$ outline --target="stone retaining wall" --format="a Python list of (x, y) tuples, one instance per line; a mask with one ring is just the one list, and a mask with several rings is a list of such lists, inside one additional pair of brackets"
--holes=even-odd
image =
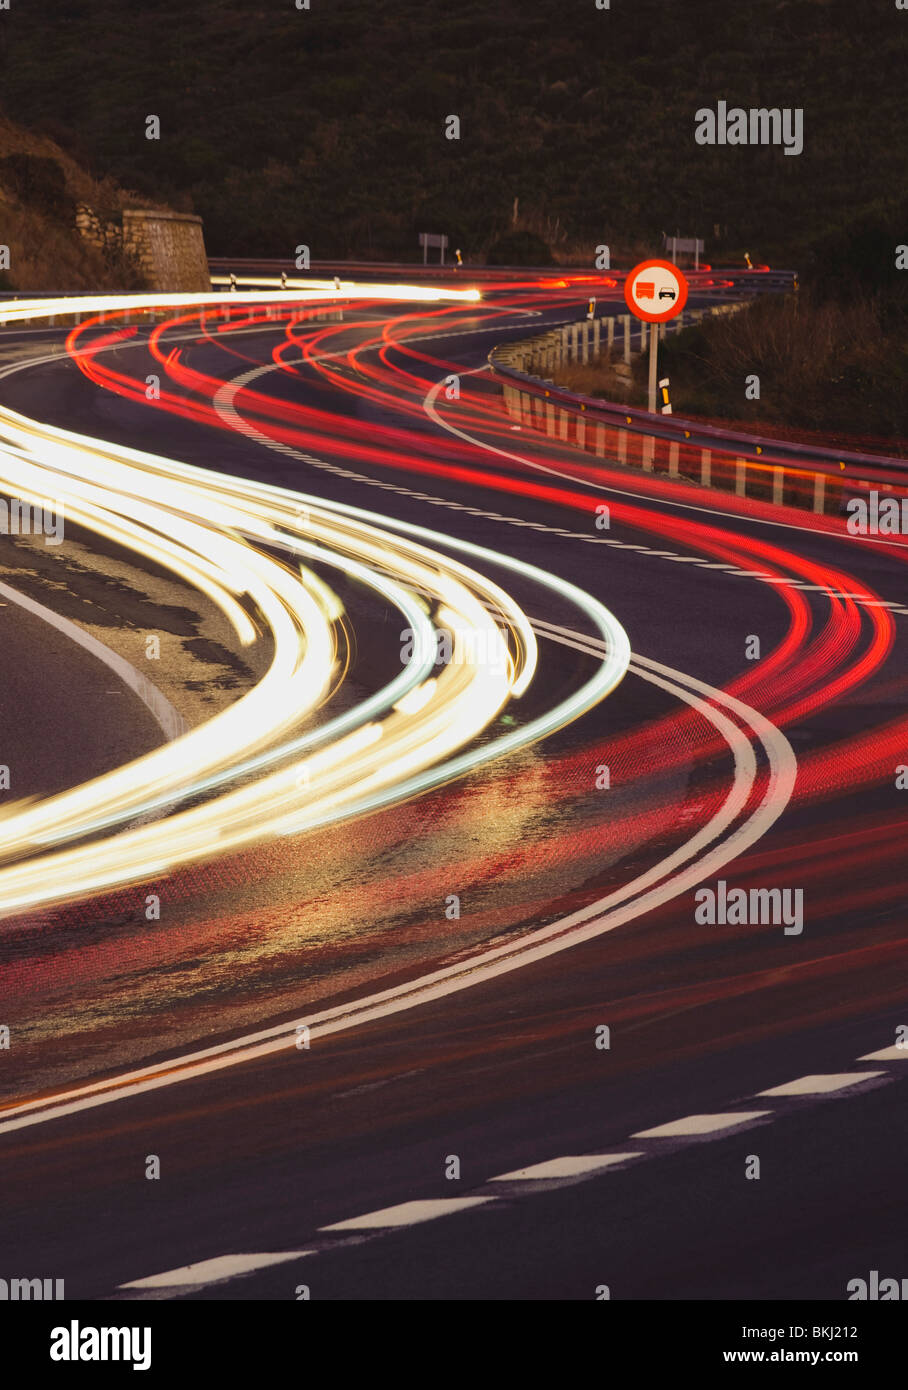
[(88, 205), (80, 204), (76, 217), (76, 226), (83, 237), (104, 250), (122, 249), (141, 270), (150, 289), (159, 291), (208, 292), (211, 288), (201, 218), (194, 215), (154, 209), (128, 209), (123, 211), (121, 223), (103, 221)]

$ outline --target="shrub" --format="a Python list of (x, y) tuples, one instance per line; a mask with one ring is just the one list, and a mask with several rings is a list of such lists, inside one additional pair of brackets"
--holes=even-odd
[(518, 230), (506, 234), (497, 239), (488, 250), (487, 261), (488, 265), (541, 266), (549, 266), (555, 263), (552, 253), (548, 245), (541, 237), (530, 231)]
[(75, 214), (75, 203), (67, 189), (65, 174), (61, 166), (52, 158), (22, 153), (16, 153), (0, 159), (0, 182), (23, 204), (53, 219), (72, 224)]

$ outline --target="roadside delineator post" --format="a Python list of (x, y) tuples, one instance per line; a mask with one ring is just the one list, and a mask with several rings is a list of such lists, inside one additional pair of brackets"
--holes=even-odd
[(779, 505), (783, 504), (784, 474), (784, 468), (777, 466), (773, 466), (773, 486), (772, 499), (774, 504)]

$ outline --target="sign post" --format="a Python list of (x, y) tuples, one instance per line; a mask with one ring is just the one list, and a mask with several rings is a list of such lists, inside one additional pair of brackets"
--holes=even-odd
[(445, 251), (448, 246), (448, 237), (444, 234), (434, 234), (423, 232), (419, 234), (419, 243), (423, 250), (423, 264), (427, 264), (427, 255), (429, 247), (438, 248), (440, 252), (439, 264), (444, 264)]
[[(683, 273), (671, 262), (655, 259), (638, 264), (627, 276), (624, 288), (625, 300), (632, 314), (640, 320), (655, 325), (672, 319), (683, 311), (688, 295), (688, 282)], [(648, 410), (654, 414), (657, 409), (658, 359), (658, 330), (654, 327), (650, 329), (649, 359)]]
[(665, 233), (664, 238), (664, 247), (667, 251), (671, 247), (673, 264), (677, 262), (677, 254), (693, 254), (695, 258), (695, 270), (699, 270), (699, 256), (705, 249), (704, 240), (696, 238), (682, 238), (677, 235), (670, 237)]
[(649, 340), (648, 411), (652, 413), (656, 412), (656, 401), (658, 374), (658, 330), (655, 326), (650, 329)]

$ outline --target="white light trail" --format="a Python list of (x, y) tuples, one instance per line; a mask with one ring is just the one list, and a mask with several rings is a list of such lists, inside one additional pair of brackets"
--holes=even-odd
[[(95, 534), (153, 560), (207, 597), (232, 625), (244, 647), (267, 641), (270, 657), (265, 674), (234, 705), (172, 742), (80, 787), (0, 811), (0, 916), (100, 892), (273, 837), (313, 829), (417, 793), (546, 735), (590, 708), (624, 676), (630, 655), (626, 634), (609, 612), (589, 596), (533, 566), (387, 518), (62, 430), (0, 407), (0, 487), (42, 506), (62, 504), (68, 517)], [(478, 747), (477, 736), (530, 685), (538, 664), (537, 642), (528, 618), (506, 591), (473, 566), (502, 567), (580, 607), (607, 645), (595, 675), (554, 709)], [(391, 681), (339, 715), (330, 711), (346, 649), (345, 609), (336, 586), (364, 585), (376, 603), (392, 608), (413, 637), (412, 656)], [(188, 305), (317, 301), (324, 297), (471, 300), (477, 293), (404, 286), (348, 286), (313, 289), (308, 281), (304, 293), (97, 296), (3, 304), (0, 321)], [(454, 645), (452, 661), (436, 663), (437, 628), (450, 624)], [(470, 564), (444, 552), (458, 550)]]

